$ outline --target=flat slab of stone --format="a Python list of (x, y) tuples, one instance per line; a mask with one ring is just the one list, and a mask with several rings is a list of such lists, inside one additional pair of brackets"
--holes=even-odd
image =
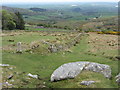
[(8, 64), (0, 64), (0, 66), (11, 66)]
[(103, 64), (96, 63), (92, 62), (84, 62), (80, 61), (82, 62), (76, 62), (64, 64), (59, 67), (55, 70), (51, 76), (51, 81), (54, 82), (52, 81), (57, 81), (65, 79), (74, 78), (79, 74), (80, 74), (82, 70), (87, 70), (95, 72), (98, 72), (102, 74), (107, 78), (111, 78), (111, 70), (110, 66)]
[(84, 85), (86, 85), (87, 86), (92, 84), (96, 82), (94, 81), (83, 81), (79, 84)]

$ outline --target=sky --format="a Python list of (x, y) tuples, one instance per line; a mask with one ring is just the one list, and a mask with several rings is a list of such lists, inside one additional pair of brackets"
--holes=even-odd
[[(30, 2), (28, 3), (33, 2), (118, 2), (120, 0), (2, 0), (2, 4), (3, 3), (12, 3), (16, 2), (14, 3), (19, 2)], [(0, 1), (1, 1), (1, 0), (0, 0)]]

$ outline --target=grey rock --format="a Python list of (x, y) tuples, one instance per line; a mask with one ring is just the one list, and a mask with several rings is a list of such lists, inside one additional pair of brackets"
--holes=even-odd
[(120, 85), (120, 73), (114, 78), (116, 78), (116, 82)]
[(63, 47), (64, 46), (60, 45), (59, 44), (58, 49), (63, 49)]
[(10, 86), (13, 85), (8, 82), (5, 82), (6, 85)]
[(70, 78), (74, 78), (76, 76), (82, 71), (85, 66), (86, 65), (90, 62), (73, 62), (75, 63), (70, 63), (64, 64), (54, 71), (52, 75), (51, 76), (51, 81), (56, 81)]
[(32, 75), (30, 72), (27, 76), (38, 79), (38, 75)]
[(49, 46), (50, 43), (46, 41), (43, 41), (43, 44), (48, 44)]
[(9, 75), (11, 76), (8, 76), (8, 80), (13, 78), (13, 75)]
[(22, 51), (22, 49), (21, 44), (23, 43), (19, 42), (17, 44), (17, 51), (16, 49), (17, 53), (21, 53)]
[(8, 64), (0, 64), (0, 66), (11, 66)]
[(56, 45), (49, 45), (51, 46), (47, 49), (49, 49), (51, 53), (54, 53), (58, 51), (56, 47), (54, 46)]
[(92, 84), (96, 82), (94, 81), (83, 81), (79, 84), (84, 85), (86, 85), (87, 86)]
[(100, 73), (102, 74), (107, 78), (111, 78), (111, 70), (109, 65), (102, 64), (96, 63), (91, 63), (93, 62), (90, 63), (83, 69), (87, 70)]
[(61, 80), (65, 79), (74, 78), (79, 74), (80, 74), (82, 70), (87, 70), (95, 72), (98, 72), (102, 74), (107, 78), (110, 78), (111, 76), (111, 70), (110, 66), (103, 64), (96, 63), (90, 62), (72, 62), (74, 63), (70, 63), (64, 64), (59, 67), (55, 70), (51, 76), (51, 80), (52, 82), (55, 81)]

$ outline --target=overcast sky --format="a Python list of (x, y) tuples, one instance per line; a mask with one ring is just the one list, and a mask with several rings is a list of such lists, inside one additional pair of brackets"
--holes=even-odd
[[(20, 2), (29, 2), (27, 3), (34, 2), (118, 2), (120, 0), (2, 0), (2, 4), (3, 3), (7, 3)], [(0, 1), (1, 1), (1, 0), (0, 0)]]

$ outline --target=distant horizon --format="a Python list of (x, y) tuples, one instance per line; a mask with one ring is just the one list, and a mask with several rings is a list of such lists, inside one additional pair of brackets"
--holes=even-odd
[[(101, 1), (97, 2), (99, 1), (95, 2), (96, 1), (89, 2), (91, 1), (88, 2), (84, 1), (86, 2), (82, 1), (77, 2), (75, 1), (68, 2), (62, 1), (64, 2), (29, 2), (29, 4), (34, 4), (38, 3), (36, 4), (48, 3), (46, 4), (51, 3), (119, 3), (119, 0), (118, 2), (116, 1), (108, 1), (110, 2), (106, 1)], [(28, 2), (2, 2), (2, 4), (28, 4)]]
[(107, 3), (111, 2), (109, 3), (114, 2), (118, 3), (120, 1), (118, 0), (96, 0), (98, 1), (94, 0), (3, 0), (1, 1), (0, 2), (3, 4), (11, 4), (24, 3), (70, 3), (74, 2), (72, 3), (77, 2), (75, 3), (79, 2), (83, 3), (81, 2), (86, 3), (92, 2), (90, 3), (95, 2), (93, 3), (98, 2), (109, 2)]

